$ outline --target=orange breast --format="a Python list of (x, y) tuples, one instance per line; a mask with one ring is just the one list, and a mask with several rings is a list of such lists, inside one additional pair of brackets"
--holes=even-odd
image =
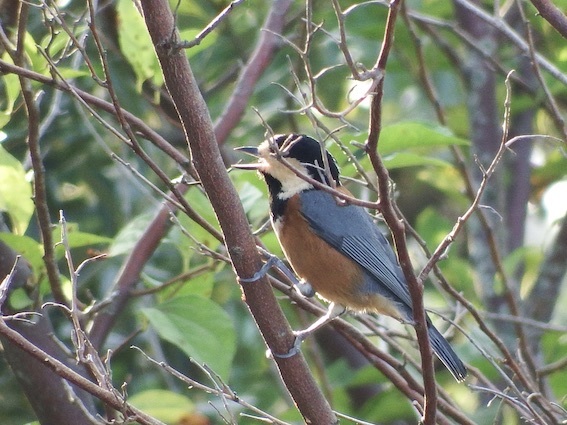
[(362, 291), (364, 275), (363, 270), (358, 264), (335, 249), (312, 232), (307, 222), (300, 213), (300, 200), (297, 195), (288, 200), (283, 220), (276, 228), (277, 235), (285, 255), (297, 275), (312, 285), (316, 292), (323, 298), (329, 301), (337, 303), (357, 311), (373, 311), (400, 318), (400, 314), (391, 302), (379, 293), (379, 285), (376, 281), (376, 291)]

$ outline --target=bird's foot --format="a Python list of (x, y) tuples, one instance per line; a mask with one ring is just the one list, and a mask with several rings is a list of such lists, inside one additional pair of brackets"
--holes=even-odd
[(290, 358), (299, 353), (301, 344), (305, 338), (309, 335), (309, 332), (301, 331), (292, 331), (295, 337), (294, 342), (292, 346), (288, 352), (283, 354), (273, 353), (270, 354), (274, 357), (284, 359)]
[(239, 281), (243, 283), (252, 283), (257, 281), (264, 277), (270, 269), (272, 267), (277, 264), (279, 260), (276, 256), (271, 256), (263, 265), (260, 270), (255, 273), (252, 277), (248, 278), (238, 277)]

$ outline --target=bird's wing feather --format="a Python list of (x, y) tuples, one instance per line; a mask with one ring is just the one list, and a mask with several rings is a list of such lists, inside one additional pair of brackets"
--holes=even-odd
[(314, 190), (301, 193), (302, 213), (305, 218), (315, 233), (340, 252), (355, 261), (377, 280), (376, 284), (382, 284), (396, 297), (411, 310), (412, 302), (402, 270), (399, 266), (395, 255), (387, 240), (374, 223), (370, 215), (361, 207), (353, 205), (338, 206), (333, 196), (326, 192)]

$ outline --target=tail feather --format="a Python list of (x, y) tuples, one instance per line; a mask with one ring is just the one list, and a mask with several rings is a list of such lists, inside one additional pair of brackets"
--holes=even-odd
[(434, 352), (445, 366), (451, 373), (455, 379), (459, 382), (463, 381), (467, 374), (467, 370), (463, 363), (446, 340), (434, 326), (430, 324), (428, 327), (428, 332), (431, 345)]

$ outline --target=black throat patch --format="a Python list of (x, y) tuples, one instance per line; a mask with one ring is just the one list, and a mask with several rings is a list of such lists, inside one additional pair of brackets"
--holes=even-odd
[(280, 181), (268, 174), (263, 174), (264, 178), (268, 187), (269, 194), (270, 208), (271, 216), (274, 221), (283, 216), (286, 206), (287, 200), (283, 200), (278, 197), (278, 194), (281, 193), (282, 186)]

